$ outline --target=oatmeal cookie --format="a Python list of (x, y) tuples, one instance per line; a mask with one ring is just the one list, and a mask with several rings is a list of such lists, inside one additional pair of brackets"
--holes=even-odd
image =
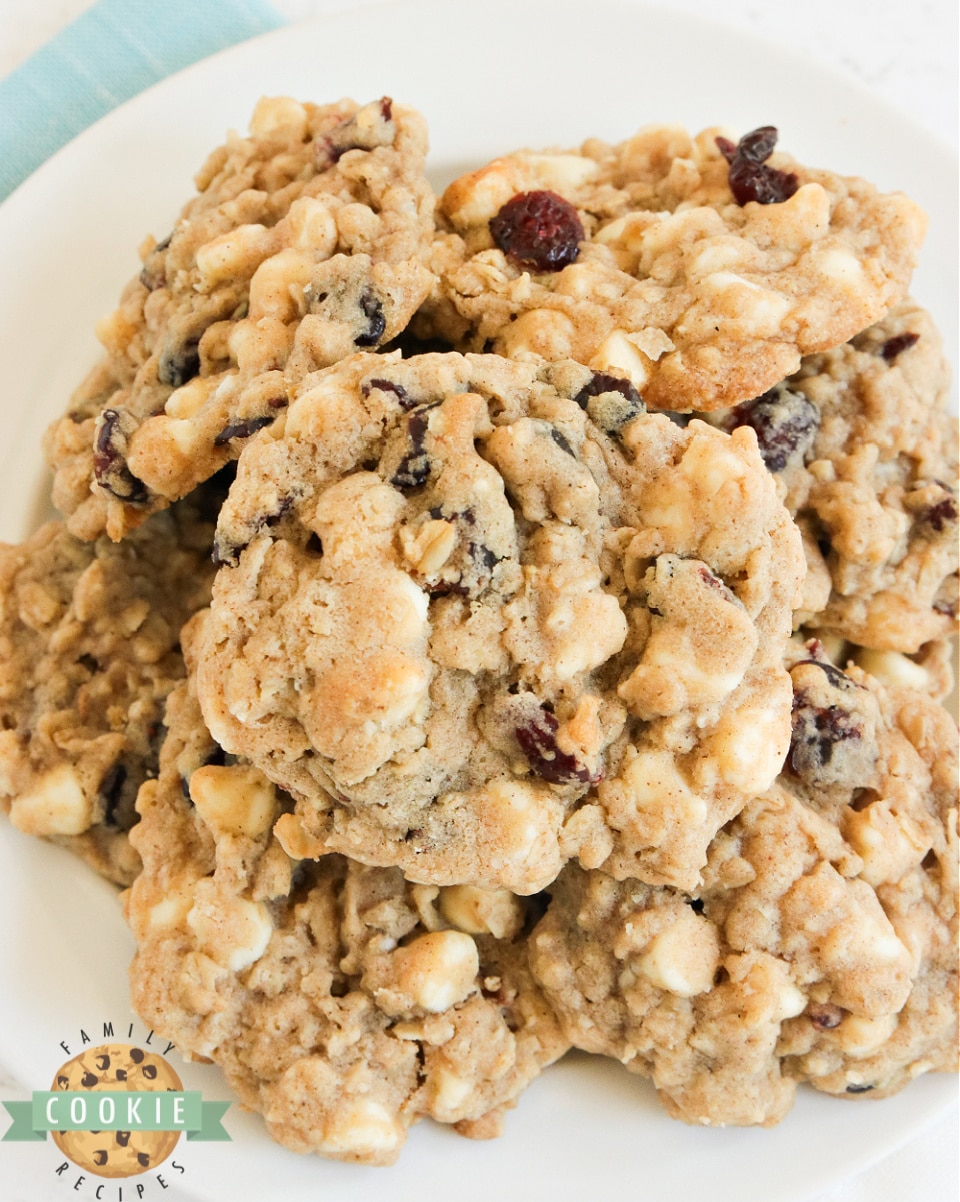
[(55, 473), (54, 500), (76, 536), (90, 540), (105, 531), (116, 540), (157, 509), (184, 495), (235, 456), (252, 433), (273, 421), (286, 405), (296, 380), (361, 348), (377, 348), (400, 333), (432, 284), (424, 263), (433, 233), (433, 196), (424, 176), (427, 131), (420, 115), (385, 98), (360, 108), (350, 100), (320, 107), (283, 97), (260, 100), (254, 112), (248, 137), (233, 135), (207, 159), (196, 178), (198, 195), (187, 204), (168, 238), (143, 245), (144, 270), (125, 289), (119, 308), (97, 326), (108, 356), (73, 398), (67, 415), (48, 430), (45, 452)]
[(262, 1113), (272, 1136), (293, 1150), (381, 1165), (395, 1160), (411, 1123), (424, 1116), (455, 1125), (463, 1135), (496, 1135), (502, 1115), (531, 1080), (569, 1046), (528, 969), (525, 931), (542, 911), (535, 899), (519, 899), (504, 891), (410, 885), (397, 869), (367, 868), (334, 854), (315, 861), (290, 859), (272, 829), (294, 804), (249, 763), (226, 755), (205, 730), (191, 678), (170, 695), (160, 777), (143, 785), (138, 802), (142, 820), (130, 835), (145, 865), (125, 902), (138, 947), (131, 973), (133, 1005), (143, 1019), (190, 1055), (217, 1062), (243, 1104)]
[(928, 312), (908, 300), (843, 347), (804, 358), (799, 372), (763, 396), (710, 419), (727, 430), (746, 424), (755, 430), (765, 462), (778, 479), (787, 506), (802, 528), (808, 563), (806, 594), (796, 620), (812, 631), (830, 633), (879, 651), (917, 652), (925, 643), (943, 638), (956, 630), (958, 583), (957, 421), (946, 410), (949, 374), (938, 332)]
[(575, 152), (513, 153), (453, 182), (437, 209), (448, 231), (437, 238), (433, 259), (439, 282), (419, 320), (421, 331), (440, 335), (464, 350), (490, 349), (515, 358), (532, 352), (552, 360), (571, 357), (600, 371), (629, 377), (652, 408), (709, 411), (755, 398), (799, 368), (801, 355), (838, 346), (880, 318), (906, 291), (925, 230), (924, 213), (902, 194), (880, 194), (869, 183), (801, 165), (772, 151), (777, 131), (767, 127), (747, 135), (736, 149), (714, 128), (692, 137), (676, 126), (650, 126), (616, 147), (591, 139)]
[(924, 1071), (955, 1069), (957, 1019), (956, 728), (945, 711), (920, 690), (884, 686), (855, 666), (841, 673), (815, 642), (794, 652), (795, 715), (791, 755), (775, 787), (751, 803), (713, 840), (701, 886), (694, 894), (624, 882), (570, 865), (551, 888), (551, 906), (531, 937), (531, 963), (575, 1046), (615, 1057), (653, 1081), (668, 1112), (694, 1124), (774, 1124), (789, 1110), (799, 1081), (845, 1096), (884, 1096)]
[(572, 363), (548, 364), (454, 355), (358, 356), (309, 379), (283, 419), (248, 443), (218, 525), (217, 554), (223, 563), (200, 653), (199, 692), (206, 722), (220, 745), (249, 759), (293, 796), (313, 854), (335, 850), (369, 864), (400, 866), (409, 879), (439, 885), (472, 884), (530, 894), (546, 886), (573, 855), (620, 875), (694, 888), (712, 835), (777, 775), (789, 741), (790, 690), (781, 655), (803, 568), (799, 539), (747, 429), (727, 435), (697, 420), (683, 428), (661, 414), (646, 414), (631, 383)]
[(184, 672), (178, 637), (182, 624), (208, 601), (213, 572), (210, 556), (214, 523), (192, 502), (179, 502), (169, 513), (156, 515), (119, 547), (104, 537), (91, 544), (78, 541), (58, 522), (49, 522), (21, 546), (0, 544), (0, 806), (20, 830), (65, 845), (117, 884), (130, 884), (140, 865), (126, 834), (136, 821), (135, 798), (142, 781), (156, 774), (165, 697)]

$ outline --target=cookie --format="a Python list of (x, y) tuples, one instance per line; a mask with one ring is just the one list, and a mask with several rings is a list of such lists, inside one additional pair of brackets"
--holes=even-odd
[(439, 885), (469, 884), (531, 894), (546, 886), (573, 855), (621, 875), (694, 888), (711, 838), (747, 799), (773, 783), (789, 743), (790, 690), (781, 655), (803, 569), (798, 534), (778, 500), (750, 430), (726, 435), (697, 420), (683, 428), (661, 414), (646, 414), (631, 383), (569, 362), (553, 365), (454, 355), (358, 356), (307, 380), (284, 419), (249, 442), (218, 524), (217, 553), (222, 563), (199, 653), (198, 688), (206, 722), (220, 746), (248, 759), (297, 799), (300, 823), (314, 855), (336, 850), (368, 864), (401, 867), (410, 880)]
[(272, 829), (294, 805), (248, 762), (224, 754), (204, 728), (191, 678), (170, 695), (160, 777), (143, 785), (138, 803), (142, 819), (131, 835), (145, 868), (127, 896), (126, 912), (139, 946), (131, 974), (133, 1005), (144, 1020), (190, 1055), (215, 1060), (244, 1105), (263, 1113), (270, 1135), (292, 1149), (362, 1163), (387, 1164), (396, 1159), (410, 1124), (423, 1115), (452, 1124), (465, 1135), (490, 1136), (524, 1087), (568, 1046), (528, 969), (525, 932), (543, 910), (536, 899), (519, 899), (504, 891), (414, 886), (396, 869), (368, 868), (334, 855), (314, 861), (290, 859)]
[(736, 147), (713, 128), (692, 137), (677, 126), (649, 126), (616, 147), (591, 139), (576, 151), (520, 152), (495, 160), (449, 185), (437, 210), (449, 233), (438, 237), (433, 257), (439, 283), (418, 320), (420, 328), (467, 350), (489, 349), (516, 358), (532, 353), (554, 360), (571, 357), (599, 371), (629, 378), (652, 408), (709, 411), (755, 398), (798, 369), (801, 356), (843, 343), (878, 319), (905, 294), (926, 226), (922, 211), (902, 194), (880, 194), (867, 182), (804, 166), (783, 154), (771, 154), (778, 132), (768, 126), (745, 136)]
[(118, 546), (105, 537), (88, 544), (75, 539), (61, 522), (50, 522), (19, 547), (0, 543), (0, 806), (20, 830), (63, 844), (117, 884), (129, 884), (140, 866), (129, 844), (126, 833), (136, 821), (135, 798), (142, 781), (156, 774), (165, 698), (184, 672), (178, 637), (182, 624), (208, 600), (213, 571), (210, 556), (214, 524), (194, 502), (180, 502), (166, 514), (158, 514)]
[[(163, 1057), (135, 1046), (123, 1044), (108, 1044), (89, 1049), (62, 1066), (51, 1085), (51, 1091), (180, 1091), (183, 1087), (178, 1075)], [(172, 1153), (180, 1138), (180, 1131), (105, 1131), (69, 1130), (51, 1132), (53, 1143), (79, 1167), (101, 1178), (123, 1178), (147, 1172), (160, 1166)]]
[(614, 1057), (653, 1081), (669, 1114), (694, 1124), (774, 1124), (788, 1112), (800, 1081), (845, 1097), (884, 1096), (922, 1072), (955, 1069), (957, 1049), (956, 727), (944, 710), (919, 690), (882, 685), (855, 666), (842, 673), (814, 643), (794, 652), (795, 716), (791, 753), (776, 787), (746, 806), (712, 843), (702, 885), (694, 894), (624, 882), (570, 865), (551, 889), (551, 906), (531, 937), (532, 966), (575, 1046)]
[(433, 196), (423, 174), (427, 140), (423, 118), (386, 98), (360, 108), (350, 100), (320, 107), (282, 97), (261, 99), (254, 112), (248, 138), (234, 134), (210, 156), (196, 177), (198, 195), (188, 203), (167, 239), (143, 245), (143, 270), (125, 289), (118, 309), (97, 325), (108, 358), (74, 396), (67, 414), (47, 431), (46, 456), (55, 473), (54, 500), (75, 535), (90, 540), (105, 531), (116, 540), (155, 511), (187, 493), (238, 454), (246, 439), (282, 412), (299, 377), (362, 348), (377, 348), (401, 332), (433, 282), (424, 262), (433, 232)]
[(804, 358), (799, 372), (759, 398), (713, 418), (724, 430), (745, 424), (755, 429), (763, 458), (780, 483), (786, 504), (803, 531), (808, 564), (806, 594), (796, 620), (813, 632), (836, 635), (873, 650), (915, 653), (925, 644), (956, 632), (958, 584), (957, 422), (946, 410), (950, 376), (938, 332), (928, 312), (908, 300), (843, 347)]

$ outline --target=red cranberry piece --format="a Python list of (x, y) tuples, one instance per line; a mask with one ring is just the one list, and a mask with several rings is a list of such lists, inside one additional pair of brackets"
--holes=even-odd
[(428, 406), (411, 412), (407, 420), (407, 432), (410, 448), (403, 457), (391, 480), (392, 485), (403, 492), (408, 492), (424, 486), (430, 478), (432, 469), (430, 459), (425, 447), (425, 441), (428, 429), (428, 410), (435, 406)]
[(575, 261), (579, 252), (579, 244), (585, 237), (584, 229), (574, 206), (554, 192), (545, 190), (518, 194), (505, 204), (490, 222), (490, 232), (501, 251), (521, 266), (539, 272), (558, 271)]
[(229, 424), (220, 431), (214, 438), (214, 446), (220, 446), (224, 445), (235, 439), (244, 439), (249, 437), (254, 433), (272, 423), (275, 419), (274, 413), (255, 417)]
[(135, 477), (126, 464), (125, 457), (128, 437), (136, 427), (136, 421), (128, 414), (115, 409), (104, 409), (95, 431), (93, 463), (95, 477), (99, 486), (127, 504), (143, 504), (147, 499), (147, 490), (142, 481)]
[(534, 773), (549, 783), (562, 785), (577, 782), (584, 784), (596, 783), (597, 778), (572, 755), (562, 752), (558, 747), (555, 736), (559, 726), (556, 716), (542, 708), (540, 713), (533, 719), (517, 727), (515, 731), (516, 738)]
[(956, 499), (947, 493), (942, 500), (927, 509), (922, 515), (922, 519), (935, 533), (942, 533), (946, 526), (956, 522), (958, 518), (958, 508)]
[[(812, 659), (797, 663), (792, 671), (794, 678), (791, 745), (788, 760), (792, 772), (807, 783), (815, 786), (846, 778), (857, 779), (863, 775), (862, 766), (876, 757), (872, 745), (868, 746), (857, 694), (863, 692), (861, 687), (834, 665)], [(814, 683), (807, 674), (802, 685), (798, 683), (797, 670), (811, 665), (823, 672), (823, 679)]]
[(737, 203), (742, 206), (752, 200), (762, 204), (780, 203), (790, 198), (798, 189), (798, 180), (796, 174), (784, 172), (766, 165), (766, 160), (774, 150), (778, 136), (778, 130), (772, 126), (764, 126), (745, 134), (736, 145), (722, 137), (716, 137), (716, 143), (729, 165), (729, 185)]
[(910, 331), (890, 338), (882, 346), (880, 352), (883, 358), (888, 362), (892, 362), (904, 351), (916, 344), (920, 338), (919, 334)]
[(390, 380), (379, 378), (373, 378), (363, 383), (361, 389), (363, 396), (368, 397), (373, 390), (391, 393), (395, 396), (402, 409), (408, 411), (416, 406), (417, 402), (411, 399), (403, 386)]
[(572, 399), (584, 409), (595, 423), (608, 434), (617, 435), (624, 425), (645, 411), (645, 406), (639, 393), (631, 381), (604, 373), (595, 373), (589, 383)]
[(361, 296), (359, 301), (360, 309), (367, 323), (367, 328), (354, 339), (355, 345), (362, 347), (376, 346), (380, 342), (386, 327), (386, 322), (382, 303), (369, 288)]
[(834, 1029), (840, 1025), (845, 1012), (838, 1006), (828, 1003), (824, 1004), (813, 1004), (808, 1007), (807, 1014), (812, 1024), (816, 1029), (821, 1031)]
[(733, 414), (733, 428), (747, 425), (756, 432), (760, 452), (766, 466), (772, 472), (782, 471), (793, 458), (804, 456), (812, 445), (820, 426), (820, 411), (803, 395), (779, 386), (764, 395), (737, 408)]

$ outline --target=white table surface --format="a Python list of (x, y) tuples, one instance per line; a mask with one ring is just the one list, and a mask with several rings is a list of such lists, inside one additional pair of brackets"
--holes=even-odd
[[(956, 149), (958, 142), (958, 35), (960, 10), (954, 0), (793, 0), (670, 0), (669, 8), (710, 16), (808, 54), (820, 63), (851, 75)], [(813, 1202), (957, 1202), (960, 1192), (958, 1165), (958, 1119), (956, 1110), (905, 1147), (856, 1179), (841, 1183)], [(0, 0), (0, 77), (10, 71), (91, 4), (93, 0)], [(9, 1145), (0, 1151), (0, 1202), (54, 1202), (78, 1195), (60, 1183), (50, 1185), (49, 1152), (45, 1145)], [(352, 0), (273, 0), (274, 7), (291, 22), (349, 6)], [(0, 1074), (0, 1099), (25, 1099), (29, 1096)], [(185, 1202), (173, 1188), (163, 1192), (164, 1202)], [(234, 1202), (262, 1202), (238, 1198)]]

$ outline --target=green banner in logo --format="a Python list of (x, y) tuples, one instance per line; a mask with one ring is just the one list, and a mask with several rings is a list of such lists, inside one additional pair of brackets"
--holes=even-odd
[(32, 1102), (2, 1102), (13, 1121), (1, 1141), (42, 1141), (49, 1130), (112, 1131), (185, 1131), (189, 1140), (212, 1141), (229, 1141), (230, 1137), (220, 1122), (230, 1102), (203, 1102), (199, 1091), (33, 1091)]

